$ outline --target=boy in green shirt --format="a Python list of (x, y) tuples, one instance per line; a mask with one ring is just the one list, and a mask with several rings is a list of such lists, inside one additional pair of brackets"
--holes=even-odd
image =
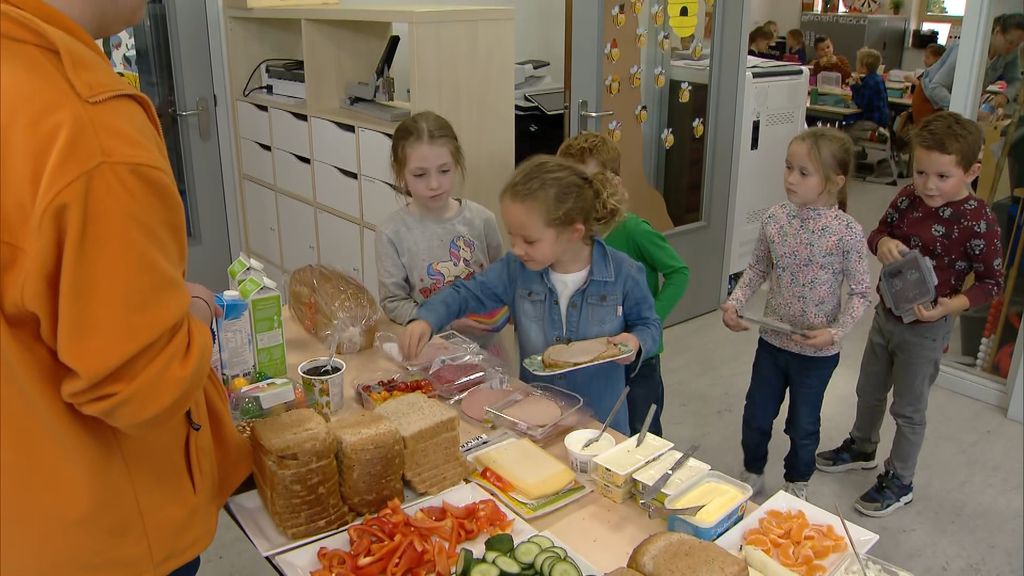
[[(648, 222), (628, 211), (625, 218), (603, 238), (607, 245), (625, 253), (644, 266), (648, 285), (655, 299), (656, 312), (663, 323), (685, 293), (689, 278), (689, 268), (669, 244), (664, 235), (654, 229)], [(660, 367), (660, 354), (663, 350), (663, 343), (657, 354), (635, 367), (628, 368), (626, 383), (630, 388), (627, 401), (631, 434), (638, 434), (651, 404), (658, 406), (649, 429), (653, 434), (662, 435), (661, 415), (664, 402), (664, 387)], [(583, 133), (564, 142), (558, 150), (557, 156), (582, 164), (589, 174), (604, 170), (620, 175), (621, 154), (610, 138), (594, 133)]]

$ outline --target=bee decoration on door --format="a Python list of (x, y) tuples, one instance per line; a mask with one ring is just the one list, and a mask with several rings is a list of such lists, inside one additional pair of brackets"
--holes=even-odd
[(626, 9), (624, 3), (617, 3), (612, 7), (611, 12), (612, 20), (616, 28), (620, 28), (626, 23)]
[(661, 135), (661, 139), (666, 150), (670, 149), (673, 145), (675, 140), (672, 128), (667, 128), (662, 131)]
[(605, 86), (608, 93), (613, 96), (619, 93), (621, 89), (620, 77), (616, 74), (610, 74), (605, 80)]
[(610, 42), (606, 44), (605, 49), (605, 55), (609, 62), (614, 63), (620, 59), (621, 55), (621, 51), (618, 44), (617, 39), (612, 38)]
[(636, 33), (636, 43), (637, 47), (642, 48), (646, 47), (647, 43), (647, 29), (645, 28), (638, 27)]
[(648, 117), (648, 110), (646, 105), (641, 104), (636, 107), (635, 113), (635, 117), (638, 124), (643, 125), (647, 121)]
[(638, 15), (641, 13), (644, 2), (644, 0), (631, 0), (631, 7), (634, 15)]
[(671, 50), (671, 33), (667, 31), (659, 32), (658, 39), (658, 45), (662, 52), (667, 53)]
[(698, 0), (668, 0), (669, 25), (676, 33), (681, 38), (686, 38), (693, 35), (697, 27), (698, 5)]
[(665, 86), (666, 80), (665, 73), (663, 67), (659, 66), (654, 69), (654, 76), (655, 84), (657, 88), (661, 88)]
[(641, 83), (641, 78), (642, 68), (638, 65), (633, 65), (630, 69), (629, 83), (632, 88), (639, 88)]
[(699, 139), (703, 137), (705, 129), (703, 118), (697, 118), (692, 122), (694, 138)]
[(612, 120), (608, 125), (607, 135), (612, 141), (616, 143), (620, 141), (622, 137), (622, 133), (621, 129), (622, 125), (622, 122), (617, 120)]
[(660, 3), (656, 3), (651, 7), (651, 12), (655, 25), (660, 27), (664, 22), (665, 17), (665, 13), (664, 6)]
[(683, 81), (685, 82), (681, 82), (678, 93), (678, 102), (682, 103), (686, 103), (690, 101), (691, 93), (691, 88), (688, 82)]
[(694, 59), (699, 59), (703, 52), (703, 47), (701, 42), (695, 42), (691, 49), (691, 54)]

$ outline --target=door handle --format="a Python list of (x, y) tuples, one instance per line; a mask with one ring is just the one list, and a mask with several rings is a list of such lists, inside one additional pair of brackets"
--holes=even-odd
[(186, 118), (194, 116), (197, 117), (198, 123), (199, 135), (201, 140), (205, 141), (209, 140), (210, 134), (210, 110), (208, 104), (208, 100), (204, 97), (196, 98), (196, 107), (191, 110), (179, 110), (172, 108), (171, 111), (177, 118)]
[(578, 121), (579, 132), (582, 132), (588, 129), (588, 119), (596, 119), (607, 116), (613, 115), (615, 111), (589, 111), (589, 102), (585, 99), (580, 99), (578, 102), (578, 107), (579, 123)]

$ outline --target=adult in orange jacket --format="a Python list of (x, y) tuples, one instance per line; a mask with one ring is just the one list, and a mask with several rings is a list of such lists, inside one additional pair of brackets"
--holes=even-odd
[(168, 162), (155, 110), (148, 99), (115, 74), (93, 39), (113, 34), (141, 19), (146, 0), (0, 0), (0, 495), (0, 574), (160, 575), (198, 570), (198, 554), (213, 540), (220, 506), (251, 470), (251, 450), (233, 428), (223, 389), (210, 367), (212, 344), (209, 327), (215, 307), (209, 290), (185, 282), (187, 248), (183, 209)]

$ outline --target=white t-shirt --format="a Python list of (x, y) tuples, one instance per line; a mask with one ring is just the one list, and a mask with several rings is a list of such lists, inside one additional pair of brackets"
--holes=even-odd
[(569, 302), (572, 296), (579, 288), (583, 286), (587, 279), (590, 271), (590, 265), (580, 271), (572, 273), (558, 273), (549, 269), (549, 277), (557, 293), (563, 327), (563, 334), (565, 333), (567, 325), (566, 319)]

